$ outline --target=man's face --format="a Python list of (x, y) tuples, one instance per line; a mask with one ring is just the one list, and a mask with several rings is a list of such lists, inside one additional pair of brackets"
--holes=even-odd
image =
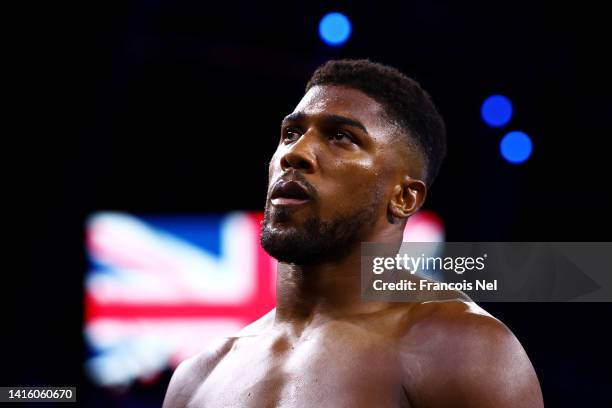
[(337, 86), (315, 86), (309, 90), (292, 113), (283, 120), (279, 145), (269, 165), (269, 183), (264, 222), (262, 228), (262, 246), (279, 261), (300, 264), (315, 264), (340, 258), (367, 237), (382, 216), (386, 220), (389, 194), (398, 173), (398, 150), (400, 143), (397, 128), (388, 120), (381, 105), (361, 91)]

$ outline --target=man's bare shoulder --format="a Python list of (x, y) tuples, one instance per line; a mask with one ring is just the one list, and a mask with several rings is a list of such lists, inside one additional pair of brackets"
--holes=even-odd
[(497, 327), (505, 326), (484, 309), (473, 302), (458, 298), (454, 299), (420, 302), (421, 303), (406, 304), (405, 310), (410, 322), (406, 334), (410, 334), (409, 331), (417, 327), (421, 330), (431, 327), (439, 330), (442, 325), (445, 329), (449, 329), (459, 326), (471, 325), (476, 323), (487, 324)]
[(401, 359), (407, 382), (419, 389), (420, 404), (440, 406), (494, 406), (501, 407), (510, 406), (541, 407), (542, 403), (540, 387), (533, 367), (521, 344), (507, 326), (473, 302), (458, 300), (438, 302), (425, 302), (410, 307), (409, 320), (402, 341)]
[(275, 310), (273, 310), (261, 318), (242, 329), (236, 335), (222, 339), (206, 350), (180, 363), (173, 375), (167, 390), (163, 405), (164, 408), (177, 407), (185, 407), (194, 395), (200, 385), (203, 384), (207, 377), (231, 349), (234, 344), (239, 338), (256, 335), (266, 329), (273, 322)]
[(481, 351), (486, 351), (481, 348), (487, 345), (492, 346), (501, 342), (507, 346), (511, 343), (520, 346), (514, 335), (506, 325), (475, 303), (458, 299), (456, 300), (436, 301), (419, 303), (406, 308), (402, 335), (403, 339), (402, 343), (409, 347), (419, 344), (420, 348), (431, 348), (436, 350), (435, 356), (445, 357), (445, 353), (453, 354), (458, 350), (464, 350), (478, 346)]
[(276, 309), (273, 309), (260, 318), (250, 324), (246, 326), (242, 329), (234, 336), (231, 338), (238, 338), (245, 337), (256, 336), (270, 329), (274, 323), (275, 318), (276, 314)]
[(185, 407), (193, 396), (200, 385), (205, 381), (207, 377), (217, 364), (230, 350), (235, 340), (234, 338), (225, 338), (210, 348), (180, 363), (174, 372), (167, 390), (163, 406), (164, 408), (175, 407)]

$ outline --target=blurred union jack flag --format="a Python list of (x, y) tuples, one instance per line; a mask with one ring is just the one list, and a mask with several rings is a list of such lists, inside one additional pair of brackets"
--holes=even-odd
[(126, 386), (136, 380), (153, 381), (160, 372), (197, 353), (219, 338), (232, 335), (273, 308), (275, 304), (275, 284), (276, 262), (261, 249), (259, 240), (261, 213), (238, 212), (215, 216), (178, 216), (138, 217), (123, 213), (104, 212), (92, 215), (86, 223), (86, 247), (90, 265), (85, 282), (85, 335), (90, 352), (85, 366), (92, 380), (101, 386)]

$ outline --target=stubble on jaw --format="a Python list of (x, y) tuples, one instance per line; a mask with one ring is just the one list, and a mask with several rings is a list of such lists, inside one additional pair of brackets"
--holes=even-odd
[(381, 197), (377, 190), (370, 204), (348, 215), (337, 215), (332, 221), (323, 221), (315, 216), (309, 217), (301, 227), (288, 226), (277, 228), (272, 225), (272, 219), (277, 223), (286, 224), (290, 219), (292, 210), (285, 208), (266, 205), (265, 213), (261, 231), (261, 244), (265, 251), (280, 262), (301, 265), (313, 265), (340, 260), (360, 244), (373, 226)]

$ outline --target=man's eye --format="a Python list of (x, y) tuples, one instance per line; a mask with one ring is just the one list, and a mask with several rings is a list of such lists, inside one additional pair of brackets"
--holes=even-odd
[(282, 138), (282, 140), (286, 142), (293, 141), (297, 140), (300, 136), (300, 133), (295, 129), (292, 128), (288, 128), (283, 131)]
[(330, 139), (334, 140), (335, 141), (347, 141), (352, 142), (352, 138), (346, 133), (342, 131), (335, 131), (330, 135)]

